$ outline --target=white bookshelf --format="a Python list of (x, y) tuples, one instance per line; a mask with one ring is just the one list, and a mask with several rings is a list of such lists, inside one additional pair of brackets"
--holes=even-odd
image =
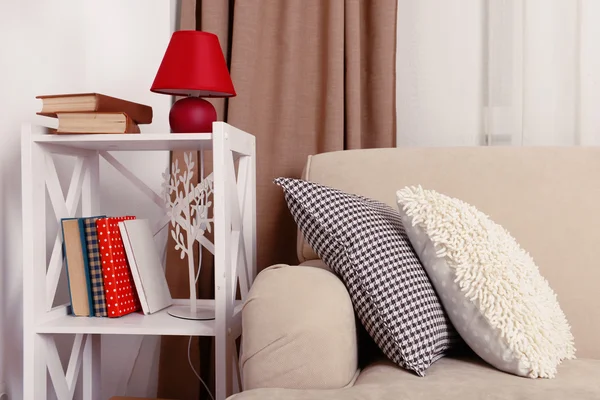
[[(221, 400), (241, 389), (241, 377), (235, 341), (241, 334), (241, 308), (256, 271), (256, 231), (255, 192), (256, 182), (255, 137), (223, 122), (215, 122), (212, 133), (179, 134), (75, 135), (49, 135), (45, 126), (26, 124), (22, 128), (23, 255), (24, 337), (24, 399), (45, 400), (48, 388), (47, 375), (58, 400), (72, 399), (78, 378), (82, 375), (82, 397), (86, 400), (100, 400), (100, 335), (167, 335), (215, 337), (216, 400)], [(53, 306), (63, 265), (60, 232), (54, 232), (50, 238), (46, 237), (47, 201), (51, 205), (58, 224), (61, 218), (101, 214), (99, 162), (109, 163), (159, 207), (164, 207), (161, 196), (146, 185), (111, 154), (120, 151), (212, 150), (214, 189), (213, 197), (215, 276), (215, 300), (197, 300), (198, 307), (214, 309), (216, 319), (207, 321), (184, 320), (171, 316), (164, 310), (151, 315), (144, 315), (140, 312), (116, 318), (76, 317), (69, 313), (70, 305)], [(66, 196), (63, 195), (53, 158), (55, 154), (75, 157), (75, 165)], [(74, 334), (73, 346), (66, 371), (62, 366), (54, 339), (55, 335)], [(156, 229), (167, 229), (163, 220), (153, 221)], [(177, 299), (175, 304), (189, 304), (189, 300)], [(239, 284), (241, 300), (236, 300), (236, 289)]]

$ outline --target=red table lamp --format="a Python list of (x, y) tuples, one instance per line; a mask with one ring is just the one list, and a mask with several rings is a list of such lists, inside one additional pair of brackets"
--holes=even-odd
[(177, 31), (172, 36), (151, 88), (151, 92), (180, 96), (189, 96), (179, 100), (172, 106), (169, 116), (171, 130), (175, 133), (212, 132), (212, 124), (217, 118), (216, 110), (212, 104), (200, 97), (232, 97), (236, 95), (221, 47), (217, 36), (208, 32), (194, 31)]

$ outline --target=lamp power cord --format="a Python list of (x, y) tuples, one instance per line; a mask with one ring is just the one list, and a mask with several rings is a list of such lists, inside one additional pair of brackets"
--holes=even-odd
[(211, 392), (208, 386), (200, 376), (199, 374), (194, 367), (191, 360), (191, 346), (192, 336), (189, 337), (188, 348), (188, 359), (189, 365), (191, 369), (200, 382), (202, 383), (209, 395), (212, 400), (214, 400), (213, 394)]
[[(191, 344), (193, 336), (190, 336), (188, 343), (188, 362), (191, 369), (195, 375), (202, 384), (210, 396), (211, 400), (215, 400), (214, 399), (213, 395), (208, 386), (200, 376), (194, 367), (191, 358)], [(200, 273), (201, 268), (200, 268), (202, 261), (202, 250), (199, 253), (199, 261), (198, 266), (199, 264), (198, 270), (195, 277), (195, 284), (197, 283)]]

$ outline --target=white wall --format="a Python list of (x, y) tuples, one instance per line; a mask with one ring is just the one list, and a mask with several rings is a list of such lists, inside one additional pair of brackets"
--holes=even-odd
[[(83, 29), (78, 17), (82, 10), (80, 3), (69, 7), (56, 6), (56, 2), (26, 0), (17, 2), (1, 1), (0, 6), (0, 85), (2, 92), (0, 99), (0, 136), (3, 142), (0, 148), (0, 257), (0, 313), (2, 345), (0, 371), (1, 378), (7, 382), (10, 399), (20, 399), (22, 395), (22, 338), (21, 259), (20, 150), (20, 124), (31, 119), (39, 106), (34, 97), (37, 93), (61, 91), (77, 91), (82, 89), (84, 60), (76, 55), (83, 54), (84, 46), (80, 36), (71, 33)], [(56, 24), (56, 20), (61, 20), (62, 24)]]
[[(102, 2), (66, 0), (21, 0), (17, 1), (0, 1), (0, 134), (2, 141), (0, 148), (0, 327), (1, 340), (0, 355), (0, 380), (6, 381), (11, 400), (22, 399), (22, 323), (21, 274), (20, 135), (20, 124), (27, 121), (39, 122), (45, 118), (33, 116), (41, 104), (34, 97), (39, 94), (86, 91), (95, 91), (151, 105), (154, 110), (154, 124), (142, 127), (142, 133), (168, 132), (168, 112), (171, 101), (170, 97), (150, 93), (149, 88), (173, 28), (173, 0), (106, 0)], [(114, 338), (103, 339), (103, 358), (111, 367), (103, 370), (103, 399), (119, 387), (138, 395), (152, 394), (156, 380), (148, 378), (156, 373), (156, 339), (145, 344), (130, 382), (128, 366), (133, 365), (133, 358), (128, 358), (127, 352), (135, 338)], [(101, 200), (103, 211), (110, 214), (133, 213), (142, 217), (156, 217), (160, 211), (148, 202), (108, 168), (102, 166), (101, 178), (105, 183)], [(128, 154), (119, 154), (121, 161), (132, 168), (148, 185), (160, 191), (160, 174), (167, 166), (168, 154)], [(62, 169), (69, 166), (61, 164)]]
[(483, 30), (482, 19), (484, 2), (479, 0), (398, 0), (397, 46), (397, 146), (439, 146), (476, 145), (480, 143), (482, 130), (483, 72)]

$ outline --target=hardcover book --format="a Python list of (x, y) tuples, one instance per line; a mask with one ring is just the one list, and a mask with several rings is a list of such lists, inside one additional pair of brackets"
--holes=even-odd
[(71, 113), (57, 112), (58, 120), (58, 127), (55, 132), (58, 134), (103, 134), (140, 133), (139, 127), (126, 113), (118, 112), (82, 113)]
[(80, 226), (78, 218), (66, 218), (61, 220), (61, 225), (63, 240), (63, 249), (68, 282), (72, 313), (77, 316), (88, 316), (92, 315), (93, 306), (92, 303), (92, 292), (89, 273), (87, 266), (87, 252), (84, 233)]
[(149, 221), (146, 219), (137, 219), (118, 222), (130, 268), (144, 314), (151, 314), (161, 310), (169, 306), (173, 303), (166, 279), (159, 252), (157, 248)]
[(88, 267), (92, 292), (93, 315), (97, 317), (106, 317), (107, 313), (103, 279), (99, 245), (96, 224), (96, 220), (100, 218), (105, 218), (105, 216), (99, 216), (80, 219), (80, 228), (85, 232), (85, 242), (87, 250)]
[(134, 216), (118, 217), (100, 218), (96, 222), (100, 251), (106, 303), (108, 317), (118, 317), (140, 310), (140, 305), (126, 257), (122, 239), (118, 225), (120, 221), (136, 219)]
[(57, 112), (122, 112), (127, 114), (136, 124), (151, 124), (153, 116), (153, 109), (149, 106), (97, 93), (75, 93), (73, 94), (62, 94), (37, 96), (37, 98), (42, 100), (42, 110), (36, 114), (51, 117), (57, 117)]

